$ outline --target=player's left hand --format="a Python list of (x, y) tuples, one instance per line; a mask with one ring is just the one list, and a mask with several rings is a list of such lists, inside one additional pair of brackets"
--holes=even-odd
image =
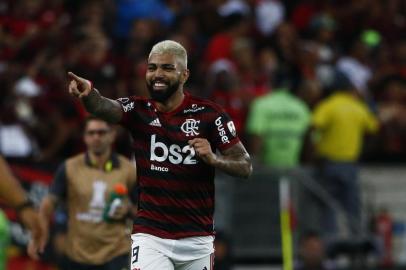
[(212, 150), (211, 146), (207, 139), (201, 138), (195, 138), (193, 139), (188, 141), (189, 145), (193, 147), (198, 157), (200, 158), (206, 163), (210, 165), (214, 165), (216, 160), (216, 155)]

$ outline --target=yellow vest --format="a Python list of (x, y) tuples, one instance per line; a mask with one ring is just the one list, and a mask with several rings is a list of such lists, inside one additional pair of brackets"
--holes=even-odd
[(316, 131), (315, 136), (316, 149), (320, 156), (335, 161), (356, 161), (359, 157), (362, 148), (364, 133), (375, 133), (378, 129), (378, 122), (375, 116), (369, 110), (365, 104), (354, 96), (349, 93), (343, 92), (339, 92), (322, 101), (315, 109), (312, 118), (312, 124)]

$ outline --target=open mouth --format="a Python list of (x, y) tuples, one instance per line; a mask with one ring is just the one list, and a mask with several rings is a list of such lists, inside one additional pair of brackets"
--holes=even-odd
[(155, 82), (153, 82), (153, 88), (154, 90), (158, 90), (159, 91), (164, 90), (168, 88), (168, 85), (166, 83), (157, 81)]

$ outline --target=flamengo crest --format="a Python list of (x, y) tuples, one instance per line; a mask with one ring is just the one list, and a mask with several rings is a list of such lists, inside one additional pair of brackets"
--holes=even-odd
[(199, 135), (198, 128), (199, 128), (198, 125), (200, 122), (200, 120), (190, 119), (186, 119), (186, 121), (182, 124), (181, 129), (186, 135), (187, 137), (192, 136), (194, 136)]

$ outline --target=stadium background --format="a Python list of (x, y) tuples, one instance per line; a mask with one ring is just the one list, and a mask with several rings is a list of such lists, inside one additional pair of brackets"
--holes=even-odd
[[(196, 0), (150, 0), (146, 1), (126, 0), (100, 0), (90, 1), (68, 0), (2, 0), (0, 4), (0, 151), (7, 159), (33, 200), (38, 203), (45, 193), (55, 168), (61, 161), (83, 149), (80, 130), (85, 113), (77, 102), (68, 95), (66, 88), (66, 71), (73, 71), (93, 81), (103, 95), (112, 98), (130, 95), (147, 95), (144, 80), (147, 54), (154, 43), (163, 39), (173, 39), (184, 45), (188, 51), (191, 74), (187, 89), (194, 94), (212, 99), (221, 104), (233, 118), (242, 140), (249, 146), (249, 137), (245, 131), (245, 121), (253, 99), (271, 91), (275, 71), (282, 67), (288, 69), (292, 89), (312, 108), (328, 95), (327, 86), (331, 73), (343, 58), (353, 56), (356, 45), (362, 43), (357, 52), (363, 57), (362, 66), (356, 65), (344, 70), (380, 120), (390, 115), (391, 120), (382, 125), (378, 135), (366, 139), (361, 160), (361, 174), (365, 236), (378, 248), (365, 250), (352, 257), (345, 251), (336, 258), (344, 269), (355, 263), (381, 268), (405, 264), (406, 260), (405, 170), (406, 152), (406, 2), (401, 0), (325, 0), (289, 1), (267, 0)], [(278, 181), (273, 179), (268, 168), (254, 164), (254, 175), (250, 182), (242, 183), (221, 174), (217, 180), (217, 204), (216, 220), (219, 236), (228, 248), (230, 262), (238, 269), (253, 269), (280, 265), (282, 260), (279, 219), (279, 204)], [(1, 252), (7, 252), (9, 269), (53, 269), (58, 247), (50, 246), (42, 263), (32, 262), (23, 254), (28, 235), (15, 219), (15, 215), (11, 210), (4, 208), (11, 223), (11, 246), (2, 243)], [(117, 151), (129, 156), (130, 139), (122, 129), (116, 144)], [(64, 216), (63, 211), (55, 217), (56, 231), (63, 230)], [(311, 178), (312, 164), (303, 162), (304, 179)], [(391, 228), (383, 233), (376, 229), (383, 219)], [(296, 228), (292, 223), (293, 235)]]

